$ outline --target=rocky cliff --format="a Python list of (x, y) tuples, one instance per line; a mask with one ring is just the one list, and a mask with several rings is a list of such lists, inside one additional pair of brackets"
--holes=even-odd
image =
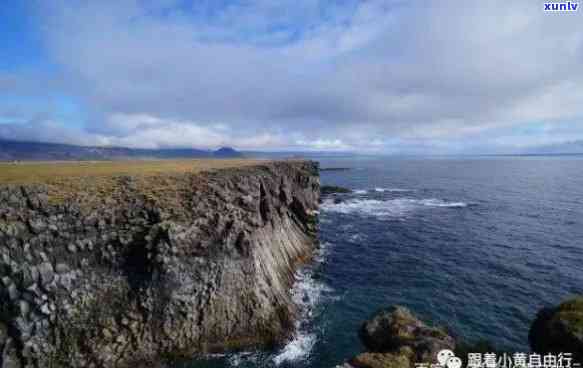
[(162, 175), (145, 180), (132, 177), (110, 178), (107, 193), (92, 188), (64, 195), (62, 191), (42, 185), (0, 185), (0, 337), (1, 367), (122, 367), (155, 360), (167, 356), (181, 356), (253, 345), (278, 343), (289, 332), (296, 312), (289, 291), (297, 264), (309, 259), (316, 244), (315, 232), (319, 190), (318, 166), (310, 162), (282, 162), (199, 174)]

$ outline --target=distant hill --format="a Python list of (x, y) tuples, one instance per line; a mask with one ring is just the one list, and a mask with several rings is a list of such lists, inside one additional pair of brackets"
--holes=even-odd
[(222, 147), (217, 150), (213, 152), (213, 155), (218, 158), (229, 158), (238, 157), (242, 156), (242, 154), (234, 149), (230, 147)]
[(241, 153), (230, 147), (223, 147), (215, 151), (210, 150), (190, 149), (186, 148), (182, 149), (138, 149), (122, 147), (93, 147), (62, 144), (35, 142), (28, 142), (5, 140), (0, 140), (0, 161), (15, 160), (105, 160), (128, 159), (161, 159), (184, 158), (234, 158), (243, 156)]

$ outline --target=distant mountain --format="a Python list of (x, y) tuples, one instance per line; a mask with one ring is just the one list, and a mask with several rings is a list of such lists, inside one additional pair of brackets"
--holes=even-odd
[(0, 160), (105, 160), (128, 159), (149, 159), (194, 158), (228, 158), (243, 157), (241, 153), (230, 147), (223, 147), (215, 151), (210, 150), (190, 149), (186, 148), (182, 149), (138, 149), (122, 147), (94, 147), (49, 143), (13, 141), (0, 139)]
[(567, 142), (563, 143), (541, 146), (529, 149), (524, 153), (529, 154), (583, 154), (583, 140), (577, 140), (575, 141)]
[(241, 153), (230, 147), (222, 147), (215, 151), (214, 151), (213, 155), (218, 158), (229, 158), (240, 157), (244, 156)]

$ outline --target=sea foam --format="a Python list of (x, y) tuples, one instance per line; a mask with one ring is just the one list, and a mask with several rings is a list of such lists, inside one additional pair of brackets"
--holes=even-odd
[(414, 191), (410, 189), (396, 188), (388, 188), (376, 187), (375, 186), (374, 191), (379, 192), (411, 192)]
[(380, 217), (401, 217), (406, 215), (413, 211), (427, 207), (458, 208), (468, 207), (465, 202), (450, 202), (434, 198), (424, 199), (400, 198), (387, 200), (365, 199), (353, 199), (337, 203), (328, 199), (321, 204), (321, 210), (331, 212), (347, 214), (356, 214)]
[(279, 365), (285, 362), (291, 362), (301, 360), (308, 358), (317, 340), (317, 336), (311, 327), (310, 323), (314, 315), (315, 310), (324, 295), (332, 291), (326, 284), (314, 278), (315, 267), (325, 261), (329, 245), (328, 243), (322, 243), (314, 258), (314, 264), (305, 267), (296, 272), (296, 281), (292, 290), (292, 298), (294, 302), (300, 309), (300, 316), (295, 323), (295, 330), (292, 338), (273, 358), (274, 365)]

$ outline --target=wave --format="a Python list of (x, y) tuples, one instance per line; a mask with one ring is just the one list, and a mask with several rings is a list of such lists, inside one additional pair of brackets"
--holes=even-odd
[(392, 192), (396, 193), (405, 192), (411, 192), (415, 191), (411, 189), (395, 188), (390, 188), (376, 187), (372, 189), (354, 189), (350, 191), (354, 194), (360, 195), (364, 195), (372, 191), (377, 192)]
[(349, 240), (354, 243), (361, 242), (363, 242), (366, 238), (366, 236), (364, 234), (360, 233), (354, 233), (356, 234), (352, 234), (349, 236)]
[(469, 204), (462, 202), (450, 202), (434, 198), (426, 199), (399, 198), (387, 200), (363, 199), (357, 199), (349, 200), (338, 203), (328, 200), (324, 201), (321, 205), (321, 210), (331, 212), (347, 214), (359, 214), (380, 217), (401, 217), (406, 215), (415, 210), (426, 207), (457, 208), (467, 207)]
[(419, 202), (425, 206), (434, 207), (439, 207), (458, 208), (463, 208), (468, 206), (468, 204), (464, 202), (449, 202), (437, 199), (424, 199)]
[(312, 333), (313, 334), (307, 334), (297, 333), (289, 343), (284, 347), (280, 353), (273, 358), (273, 362), (278, 366), (285, 362), (295, 361), (299, 360), (304, 359), (310, 354), (313, 347), (316, 341), (316, 335)]
[(314, 258), (314, 264), (306, 267), (296, 272), (296, 281), (292, 289), (292, 298), (294, 302), (299, 308), (300, 312), (300, 316), (295, 323), (295, 331), (292, 338), (273, 358), (273, 362), (278, 366), (285, 362), (291, 362), (306, 359), (310, 354), (317, 340), (317, 335), (310, 326), (310, 322), (314, 315), (316, 308), (324, 295), (332, 291), (327, 285), (314, 277), (315, 267), (324, 262), (328, 251), (329, 243), (322, 243), (317, 253)]
[(363, 195), (368, 193), (372, 191), (381, 193), (384, 192), (398, 193), (403, 192), (411, 192), (415, 191), (411, 189), (395, 188), (390, 188), (376, 187), (372, 189), (356, 189), (352, 190), (352, 193), (359, 195)]
[(379, 192), (411, 192), (414, 191), (410, 189), (396, 188), (388, 188), (376, 187), (375, 186), (374, 191)]
[(224, 365), (230, 367), (249, 366), (278, 366), (283, 363), (303, 360), (309, 357), (317, 340), (317, 336), (311, 324), (316, 308), (324, 296), (330, 295), (332, 289), (314, 276), (317, 267), (325, 262), (329, 251), (330, 243), (322, 242), (315, 253), (311, 264), (300, 269), (295, 273), (295, 282), (291, 290), (292, 300), (298, 306), (300, 315), (295, 322), (295, 330), (291, 340), (280, 350), (274, 354), (265, 355), (260, 351), (246, 351), (225, 354), (221, 353), (204, 355), (205, 359), (223, 359)]

